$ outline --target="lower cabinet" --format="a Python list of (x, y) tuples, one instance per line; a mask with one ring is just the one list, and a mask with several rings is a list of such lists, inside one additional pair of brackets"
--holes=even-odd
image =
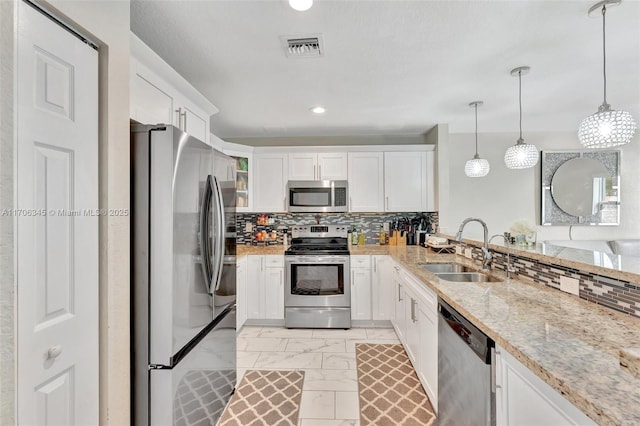
[(595, 425), (595, 423), (560, 394), (498, 345), (496, 347), (496, 425), (529, 425), (533, 426), (542, 425)]
[(247, 256), (242, 257), (237, 259), (236, 268), (236, 319), (237, 323), (236, 327), (238, 331), (243, 327), (247, 319), (247, 293), (246, 289), (247, 279)]
[(350, 273), (351, 289), (351, 320), (371, 320), (371, 267), (369, 255), (354, 255), (350, 257), (351, 269)]
[(246, 295), (247, 319), (259, 320), (266, 319), (284, 319), (284, 258), (280, 255), (247, 255), (246, 290)]
[(437, 296), (419, 280), (412, 276), (400, 266), (393, 263), (392, 268), (392, 280), (394, 287), (394, 311), (392, 323), (413, 365), (418, 377), (434, 408), (437, 413), (438, 367), (438, 329)]
[(371, 255), (371, 294), (372, 310), (371, 315), (373, 320), (391, 320), (392, 316), (394, 286), (393, 288), (391, 258), (387, 255)]

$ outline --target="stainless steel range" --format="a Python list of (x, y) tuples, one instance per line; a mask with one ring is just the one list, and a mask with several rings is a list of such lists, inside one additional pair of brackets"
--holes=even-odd
[(340, 225), (307, 225), (294, 227), (290, 230), (292, 235), (291, 246), (285, 252), (285, 327), (290, 328), (351, 328), (350, 260), (347, 239), (347, 227)]

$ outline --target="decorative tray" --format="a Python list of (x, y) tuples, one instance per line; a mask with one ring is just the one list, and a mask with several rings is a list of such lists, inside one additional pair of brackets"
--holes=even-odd
[(427, 242), (425, 242), (425, 247), (429, 247), (430, 248), (438, 253), (454, 253), (455, 251), (455, 244), (434, 244)]

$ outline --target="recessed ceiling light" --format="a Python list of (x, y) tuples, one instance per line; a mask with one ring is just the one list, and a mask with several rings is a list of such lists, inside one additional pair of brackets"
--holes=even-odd
[(311, 8), (313, 4), (313, 0), (289, 0), (289, 4), (294, 10), (299, 11), (305, 11)]
[(326, 110), (324, 107), (320, 106), (317, 106), (310, 108), (310, 111), (314, 113), (315, 114), (322, 114), (326, 112)]

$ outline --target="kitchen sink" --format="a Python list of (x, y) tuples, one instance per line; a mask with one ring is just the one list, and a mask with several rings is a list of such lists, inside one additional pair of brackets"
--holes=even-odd
[(436, 273), (459, 273), (474, 272), (475, 270), (460, 264), (452, 263), (429, 263), (425, 264), (421, 264), (421, 266), (431, 272)]
[(502, 280), (498, 279), (486, 274), (477, 272), (454, 272), (448, 273), (443, 272), (434, 274), (441, 279), (446, 281), (459, 282), (501, 282)]

